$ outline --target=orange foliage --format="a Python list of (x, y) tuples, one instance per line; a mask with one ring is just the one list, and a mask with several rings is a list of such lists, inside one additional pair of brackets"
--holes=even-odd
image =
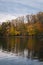
[(36, 27), (40, 32), (43, 31), (43, 24), (40, 22), (38, 22), (36, 23), (35, 24)]

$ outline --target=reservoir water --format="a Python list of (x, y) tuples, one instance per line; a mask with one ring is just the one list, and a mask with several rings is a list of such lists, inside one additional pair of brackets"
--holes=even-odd
[(43, 65), (43, 38), (41, 38), (41, 39), (34, 36), (28, 36), (30, 37), (25, 36), (27, 37), (23, 36), (25, 37), (19, 36), (14, 36), (16, 37), (12, 37), (0, 38), (0, 65)]

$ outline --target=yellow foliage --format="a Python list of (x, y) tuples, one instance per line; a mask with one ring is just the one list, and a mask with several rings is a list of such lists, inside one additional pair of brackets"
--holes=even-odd
[(15, 31), (15, 35), (20, 35), (20, 32), (19, 31)]
[(30, 34), (28, 35), (32, 35), (35, 34), (35, 30), (34, 25), (30, 25), (28, 26), (27, 27), (27, 32)]

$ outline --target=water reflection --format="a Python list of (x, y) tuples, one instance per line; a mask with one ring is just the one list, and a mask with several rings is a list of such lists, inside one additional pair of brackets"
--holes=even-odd
[(43, 39), (38, 39), (38, 38), (34, 36), (29, 36), (31, 37), (14, 37), (4, 38), (0, 38), (0, 49), (2, 49), (4, 51), (11, 52), (19, 56), (20, 56), (32, 59), (37, 59), (41, 61), (43, 61)]

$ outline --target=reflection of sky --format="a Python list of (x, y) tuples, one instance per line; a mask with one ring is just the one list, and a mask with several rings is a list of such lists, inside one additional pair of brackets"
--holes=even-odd
[(17, 56), (14, 54), (9, 53), (0, 51), (0, 65), (43, 65), (43, 62), (39, 62), (36, 58), (36, 61), (35, 59), (33, 60), (19, 56)]
[[(0, 14), (1, 14), (5, 15), (6, 18), (6, 15), (7, 15), (11, 16), (9, 15), (13, 16), (16, 15), (14, 16), (18, 16), (22, 14), (22, 15), (30, 13), (36, 13), (40, 11), (43, 11), (43, 0), (0, 0)], [(2, 15), (0, 16), (4, 17)], [(1, 18), (0, 17), (0, 19), (1, 19)]]

